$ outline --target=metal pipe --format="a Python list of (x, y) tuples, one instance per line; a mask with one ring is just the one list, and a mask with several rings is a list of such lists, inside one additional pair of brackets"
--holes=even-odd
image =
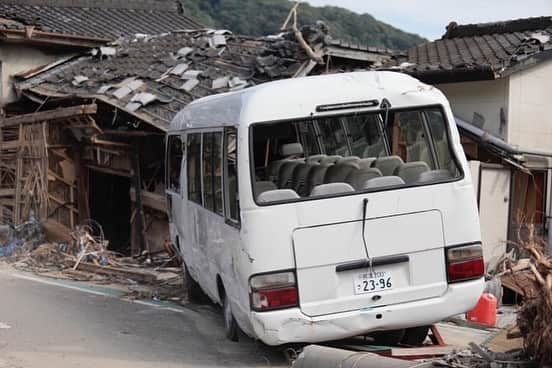
[(310, 345), (305, 347), (297, 359), (293, 364), (292, 368), (333, 368), (337, 367), (348, 368), (408, 368), (417, 365), (417, 363), (408, 361), (385, 357), (372, 353), (351, 351), (315, 345)]

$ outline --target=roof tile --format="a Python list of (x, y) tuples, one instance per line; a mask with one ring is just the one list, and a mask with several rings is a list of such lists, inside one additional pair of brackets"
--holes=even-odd
[(76, 0), (72, 1), (48, 0), (0, 0), (0, 29), (21, 29), (25, 26), (33, 26), (38, 30), (49, 32), (109, 39), (114, 40), (123, 36), (128, 36), (140, 33), (145, 34), (157, 34), (182, 29), (197, 29), (203, 26), (179, 10), (177, 2), (169, 0), (150, 1), (94, 0)]

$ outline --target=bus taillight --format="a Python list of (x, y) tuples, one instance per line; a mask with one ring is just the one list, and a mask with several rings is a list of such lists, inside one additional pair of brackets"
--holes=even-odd
[(449, 283), (466, 281), (478, 279), (484, 276), (484, 266), (483, 253), (481, 244), (477, 243), (473, 244), (451, 247), (446, 250), (447, 268), (447, 277)]
[(250, 280), (250, 297), (252, 309), (256, 311), (267, 311), (294, 307), (298, 306), (298, 294), (296, 280), (294, 272), (287, 271), (285, 272), (272, 273), (252, 276)]

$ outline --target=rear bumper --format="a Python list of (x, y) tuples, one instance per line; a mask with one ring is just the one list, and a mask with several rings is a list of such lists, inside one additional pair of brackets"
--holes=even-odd
[(299, 342), (312, 343), (340, 339), (365, 334), (373, 331), (398, 329), (432, 324), (448, 317), (468, 311), (476, 304), (484, 288), (484, 279), (449, 285), (447, 292), (440, 297), (400, 304), (313, 317), (306, 316), (298, 308), (264, 313), (251, 312), (251, 322), (256, 336), (265, 343), (269, 345), (279, 345), (287, 343)]

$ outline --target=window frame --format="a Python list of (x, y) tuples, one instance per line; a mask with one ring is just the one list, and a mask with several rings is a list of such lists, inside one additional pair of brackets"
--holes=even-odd
[[(401, 189), (405, 189), (437, 185), (462, 181), (465, 177), (465, 173), (456, 153), (452, 148), (452, 137), (450, 129), (451, 125), (446, 113), (443, 105), (439, 104), (430, 104), (424, 105), (395, 108), (390, 108), (388, 112), (420, 111), (432, 109), (437, 109), (442, 113), (451, 159), (455, 164), (459, 175), (447, 180), (439, 180), (434, 182), (415, 184), (390, 186), (379, 188), (367, 189), (359, 191), (318, 196), (314, 197), (303, 197), (295, 199), (277, 201), (266, 203), (259, 203), (253, 195), (253, 200), (256, 205), (260, 207), (266, 207), (276, 205), (305, 202), (309, 201), (358, 195), (369, 193), (375, 193)], [(348, 113), (325, 114), (320, 116), (309, 116), (301, 118), (295, 118), (279, 120), (257, 122), (250, 124), (248, 128), (249, 142), (248, 150), (250, 158), (250, 162), (254, 161), (253, 138), (254, 127), (258, 125), (286, 123), (290, 122), (309, 121), (313, 124), (317, 125), (316, 118), (346, 117), (361, 114), (372, 114), (385, 113), (385, 109), (362, 109), (359, 111)], [(249, 166), (250, 184), (252, 191), (255, 181), (255, 166), (250, 164)], [(384, 134), (383, 138), (386, 145), (389, 145), (388, 136)], [(387, 128), (382, 120), (381, 124), (383, 128), (384, 133)], [(429, 127), (424, 125), (424, 130)], [(345, 139), (349, 140), (348, 135)], [(436, 157), (431, 158), (436, 160)], [(387, 154), (390, 154), (388, 150)]]
[[(165, 190), (167, 194), (182, 196), (183, 195), (182, 184), (182, 168), (183, 162), (187, 160), (186, 155), (187, 153), (185, 141), (183, 132), (177, 132), (173, 134), (168, 134), (165, 145), (165, 160), (166, 164), (165, 179)], [(172, 157), (170, 149), (170, 140), (175, 137), (179, 137), (181, 144), (182, 157), (180, 161), (179, 178), (179, 185), (178, 190), (171, 188), (171, 181), (170, 176)]]
[[(224, 137), (224, 129), (221, 127), (215, 127), (209, 128), (186, 129), (183, 133), (187, 147), (188, 136), (192, 134), (200, 134), (201, 139), (200, 142), (200, 161), (201, 189), (200, 187), (201, 195), (201, 203), (197, 203), (189, 198), (188, 186), (189, 178), (187, 148), (186, 151), (186, 200), (188, 203), (192, 203), (200, 207), (209, 212), (221, 217), (225, 217), (225, 212), (224, 210), (220, 213), (205, 207), (204, 172), (204, 133), (221, 133), (222, 137)], [(224, 188), (224, 169), (221, 178), (221, 188)], [(223, 194), (222, 199), (222, 208), (225, 209), (225, 199)], [(224, 156), (220, 154), (221, 165), (224, 165)], [(224, 149), (224, 139), (220, 139), (223, 145), (220, 149)], [(213, 185), (214, 187), (214, 180)]]
[[(223, 189), (224, 215), (226, 224), (241, 230), (241, 215), (239, 195), (240, 191), (239, 180), (238, 160), (239, 154), (239, 138), (238, 134), (239, 132), (237, 127), (225, 127), (223, 130), (223, 152), (222, 156), (223, 162)], [(228, 140), (228, 136), (233, 133), (236, 137), (236, 168), (237, 200), (237, 219), (233, 219), (231, 216), (230, 206), (229, 195), (228, 164), (228, 152), (227, 148)]]

